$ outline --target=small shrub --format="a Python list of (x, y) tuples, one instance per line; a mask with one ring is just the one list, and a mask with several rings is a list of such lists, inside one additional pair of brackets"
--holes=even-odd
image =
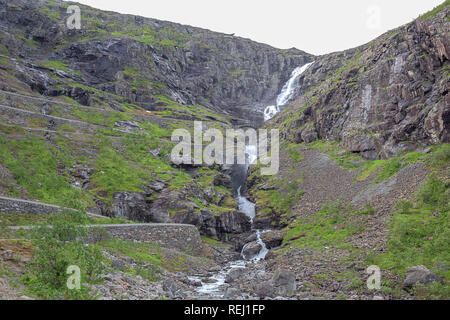
[(401, 200), (397, 202), (394, 208), (396, 212), (397, 213), (402, 214), (406, 214), (410, 213), (412, 208), (413, 208), (413, 203), (408, 201), (402, 200)]
[(434, 206), (437, 208), (441, 208), (447, 206), (448, 209), (450, 195), (448, 186), (437, 178), (433, 173), (420, 188), (417, 194), (417, 196), (420, 202), (425, 205)]
[[(31, 261), (28, 267), (28, 271), (23, 280), (25, 285), (29, 287), (31, 291), (40, 296), (47, 299), (51, 299), (61, 295), (67, 298), (89, 298), (88, 289), (85, 284), (96, 281), (102, 270), (101, 264), (102, 258), (102, 254), (98, 247), (91, 245), (87, 245), (81, 240), (87, 235), (87, 230), (78, 224), (83, 223), (88, 220), (87, 216), (81, 213), (70, 211), (66, 211), (61, 213), (53, 214), (48, 220), (52, 227), (46, 226), (42, 226), (34, 231), (34, 240), (33, 242), (34, 250)], [(67, 268), (72, 265), (78, 266), (81, 271), (81, 289), (68, 290), (66, 283), (69, 276), (67, 273)]]
[(440, 146), (433, 152), (432, 152), (429, 158), (429, 163), (434, 167), (440, 167), (449, 163), (450, 161), (450, 144), (444, 144)]

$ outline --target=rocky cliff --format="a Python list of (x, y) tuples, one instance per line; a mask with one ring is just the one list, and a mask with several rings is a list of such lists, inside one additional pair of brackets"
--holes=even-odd
[[(248, 108), (258, 111), (252, 120), (260, 122), (262, 118), (261, 109), (273, 101), (293, 69), (312, 60), (313, 56), (297, 49), (281, 50), (242, 38), (169, 22), (102, 11), (81, 5), (82, 22), (80, 30), (67, 30), (66, 19), (70, 16), (65, 11), (70, 3), (59, 1), (42, 1), (20, 0), (20, 1), (0, 1), (0, 27), (3, 54), (18, 56), (30, 63), (27, 70), (18, 71), (20, 78), (41, 94), (55, 96), (64, 95), (74, 98), (84, 105), (92, 104), (92, 90), (80, 90), (80, 83), (124, 98), (122, 103), (135, 104), (147, 110), (162, 111), (173, 105), (191, 106), (200, 105), (241, 119), (249, 117)], [(45, 77), (45, 67), (59, 70), (58, 75), (65, 80)], [(187, 114), (190, 110), (179, 107), (177, 112)], [(39, 65), (40, 60), (48, 62)]]
[[(300, 299), (332, 298), (336, 299), (411, 298), (411, 286), (439, 279), (426, 293), (430, 297), (448, 298), (449, 267), (449, 122), (449, 1), (413, 22), (389, 32), (358, 48), (316, 57), (296, 49), (281, 50), (246, 39), (164, 21), (102, 11), (81, 5), (81, 30), (69, 30), (66, 26), (68, 1), (0, 0), (0, 194), (3, 198), (0, 235), (17, 239), (25, 235), (12, 233), (5, 226), (47, 221), (24, 213), (45, 213), (64, 207), (86, 210), (121, 222), (185, 223), (196, 226), (214, 250), (209, 253), (221, 266), (161, 249), (170, 263), (159, 261), (160, 250), (137, 242), (130, 245), (118, 242), (102, 243), (106, 257), (120, 274), (105, 275), (107, 287), (99, 285), (105, 297), (170, 298), (205, 297), (198, 289), (215, 282), (226, 297), (238, 299), (286, 297)], [(192, 129), (192, 120), (203, 120), (205, 127), (226, 128), (242, 123), (281, 129), (280, 170), (276, 176), (259, 176), (258, 165), (252, 167), (243, 194), (255, 203), (256, 214), (252, 222), (238, 207), (234, 191), (246, 177), (227, 166), (174, 165), (168, 158), (174, 144), (170, 139), (173, 129)], [(315, 61), (296, 81), (295, 98), (275, 117), (263, 125), (263, 108), (273, 103), (294, 68)], [(172, 282), (151, 285), (141, 280), (131, 280), (129, 272), (150, 270), (158, 263), (175, 272), (164, 275)], [(376, 296), (364, 286), (369, 264), (382, 267), (383, 286)], [(241, 249), (255, 256), (264, 246), (270, 250), (262, 262), (248, 264), (246, 268), (232, 268), (231, 260), (240, 259)], [(193, 237), (187, 233), (180, 236), (178, 250)], [(411, 275), (402, 290), (402, 278), (405, 273)], [(6, 255), (8, 261), (16, 261), (9, 250)], [(154, 282), (153, 272), (145, 273)], [(134, 229), (108, 226), (122, 230)]]
[[(0, 158), (1, 167), (7, 177), (0, 184), (0, 193), (9, 196), (18, 196), (64, 206), (86, 208), (99, 214), (145, 222), (181, 222), (194, 224), (206, 235), (224, 239), (230, 234), (248, 231), (250, 227), (247, 217), (238, 211), (230, 186), (212, 183), (216, 177), (223, 176), (221, 168), (175, 167), (168, 160), (171, 129), (193, 127), (187, 120), (203, 120), (211, 126), (227, 126), (243, 122), (262, 123), (264, 106), (272, 103), (293, 69), (312, 60), (313, 56), (297, 49), (281, 50), (246, 39), (170, 22), (103, 11), (81, 5), (81, 29), (69, 30), (66, 23), (69, 16), (66, 9), (71, 3), (62, 1), (2, 0), (0, 4), (0, 85), (2, 106), (0, 124), (5, 128), (25, 128), (32, 131), (13, 134), (4, 128), (4, 143)], [(22, 156), (29, 157), (32, 151), (24, 147), (16, 152), (16, 142), (34, 140), (34, 144), (53, 154), (47, 154), (51, 160), (43, 166), (42, 174), (46, 181), (34, 174), (36, 163), (30, 164), (26, 173), (10, 164)], [(62, 192), (53, 189), (57, 184), (52, 178), (58, 179), (71, 196), (65, 197)], [(36, 184), (28, 182), (25, 175), (31, 175)], [(134, 142), (137, 135), (141, 143)], [(15, 156), (8, 160), (11, 153)]]
[(425, 15), (411, 23), (390, 31), (369, 43), (360, 47), (315, 58), (315, 62), (300, 78), (302, 85), (297, 95), (298, 99), (270, 125), (284, 129), (284, 135), (292, 142), (309, 142), (319, 139), (329, 139), (339, 141), (342, 146), (369, 159), (388, 158), (401, 151), (418, 150), (432, 144), (450, 142), (450, 102), (449, 87), (450, 29), (448, 5), (444, 5), (441, 10), (430, 15)]

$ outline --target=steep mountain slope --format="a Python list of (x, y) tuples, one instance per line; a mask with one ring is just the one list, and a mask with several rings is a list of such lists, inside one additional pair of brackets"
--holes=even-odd
[[(134, 104), (147, 110), (168, 113), (168, 108), (172, 115), (181, 116), (186, 113), (191, 117), (189, 105), (202, 105), (213, 110), (242, 118), (248, 108), (261, 112), (261, 108), (272, 102), (293, 69), (312, 60), (312, 56), (299, 50), (281, 50), (245, 39), (201, 29), (158, 20), (106, 12), (80, 5), (82, 16), (82, 28), (78, 30), (67, 30), (66, 23), (68, 2), (56, 1), (20, 1), (1, 1), (1, 14), (2, 50), (4, 54), (21, 57), (34, 65), (21, 75), (22, 80), (42, 94), (54, 96), (68, 95), (85, 105), (93, 105), (92, 89), (80, 90), (81, 84), (122, 97), (121, 103)], [(55, 77), (45, 77), (45, 67), (58, 70)], [(261, 121), (263, 115), (257, 114), (254, 121)]]
[(388, 158), (400, 151), (416, 150), (431, 144), (450, 142), (450, 103), (449, 86), (450, 30), (448, 5), (444, 5), (441, 10), (429, 19), (422, 17), (411, 23), (393, 30), (366, 45), (350, 50), (319, 57), (313, 65), (302, 75), (303, 83), (299, 93), (301, 97), (285, 112), (275, 120), (273, 126), (284, 128), (284, 133), (291, 142), (310, 142), (316, 139), (330, 139), (338, 141), (352, 152), (361, 154), (366, 159)]
[[(267, 297), (372, 299), (381, 298), (449, 297), (449, 150), (449, 70), (450, 42), (449, 1), (413, 22), (385, 34), (365, 46), (317, 57), (296, 49), (280, 50), (245, 39), (164, 21), (101, 11), (81, 5), (82, 30), (68, 30), (66, 25), (68, 1), (0, 0), (0, 196), (33, 200), (96, 213), (126, 224), (131, 221), (194, 224), (205, 238), (205, 243), (215, 248), (200, 258), (148, 244), (115, 241), (99, 243), (114, 271), (107, 274), (106, 286), (99, 285), (108, 298), (129, 296), (140, 298), (187, 297), (200, 298), (198, 289), (219, 273), (229, 283), (223, 287), (229, 298)], [(202, 120), (205, 127), (224, 129), (243, 123), (281, 130), (280, 171), (276, 176), (259, 176), (259, 165), (252, 166), (244, 193), (255, 203), (256, 215), (253, 222), (239, 209), (233, 189), (233, 169), (228, 166), (174, 165), (168, 157), (174, 145), (170, 138), (174, 128), (193, 129), (193, 120)], [(275, 104), (276, 97), (295, 68), (315, 61), (295, 82), (298, 87), (294, 100), (271, 120), (263, 124), (263, 107)], [(258, 240), (252, 226), (270, 250), (265, 260), (224, 275), (223, 266), (240, 257), (241, 248)], [(402, 284), (407, 268), (423, 264), (443, 281), (418, 291)], [(9, 225), (34, 224), (45, 218), (4, 214), (0, 220), (0, 237), (29, 240), (30, 235), (7, 229)], [(10, 250), (25, 250), (27, 259), (34, 245), (28, 242), (22, 247), (7, 241), (1, 248), (2, 265), (22, 270), (25, 266), (11, 258)], [(374, 264), (380, 266), (384, 284), (376, 294), (365, 287), (366, 267)], [(155, 265), (169, 271), (157, 285), (153, 285)], [(276, 284), (279, 279), (297, 290), (289, 290)], [(137, 272), (145, 275), (148, 282), (133, 276)], [(141, 286), (151, 295), (142, 296)], [(3, 261), (3, 248), (9, 258)], [(27, 287), (34, 282), (26, 278)]]
[[(279, 128), (281, 138), (280, 173), (270, 177), (259, 175), (258, 165), (252, 170), (247, 183), (248, 194), (256, 206), (255, 226), (260, 229), (273, 229), (263, 235), (263, 240), (274, 250), (266, 270), (273, 273), (282, 266), (296, 274), (297, 283), (306, 298), (313, 294), (330, 298), (372, 299), (375, 294), (364, 284), (367, 277), (366, 268), (370, 265), (380, 266), (382, 277), (382, 288), (375, 293), (377, 299), (422, 297), (448, 298), (449, 271), (449, 234), (450, 150), (449, 146), (450, 106), (449, 84), (450, 28), (450, 4), (447, 0), (443, 5), (413, 22), (385, 34), (365, 46), (316, 58), (314, 63), (299, 79), (300, 86), (296, 99), (279, 114), (264, 125), (268, 128)], [(416, 265), (423, 265), (439, 275), (443, 282), (424, 287), (419, 284), (415, 291), (411, 287), (411, 272), (406, 270)]]

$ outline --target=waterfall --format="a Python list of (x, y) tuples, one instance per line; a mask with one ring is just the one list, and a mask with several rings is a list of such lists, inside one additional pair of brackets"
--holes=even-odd
[[(248, 216), (252, 225), (256, 214), (255, 208), (255, 204), (242, 195), (241, 190), (245, 183), (250, 165), (255, 163), (257, 156), (257, 146), (253, 145), (245, 145), (245, 152), (246, 158), (245, 165), (239, 165), (234, 168), (240, 173), (244, 173), (237, 176), (237, 189), (236, 189), (239, 210)], [(222, 298), (224, 294), (223, 288), (227, 274), (234, 268), (245, 268), (248, 262), (242, 253), (245, 247), (241, 251), (242, 260), (234, 261), (228, 263), (218, 272), (209, 277), (209, 282), (203, 282), (198, 276), (192, 276), (188, 277), (190, 280), (199, 281), (202, 285), (195, 290), (199, 293)], [(289, 80), (283, 87), (277, 98), (277, 106), (269, 106), (265, 108), (264, 115), (265, 122), (280, 112), (280, 107), (288, 103), (292, 98), (298, 86), (296, 86), (296, 81), (308, 68), (313, 63), (309, 63), (297, 68), (293, 71)], [(251, 262), (256, 262), (264, 259), (269, 251), (266, 245), (262, 239), (261, 234), (270, 230), (254, 230), (256, 234), (256, 242), (260, 245), (261, 249), (251, 260)]]
[(290, 78), (283, 87), (280, 93), (277, 98), (276, 105), (269, 106), (265, 108), (264, 113), (264, 121), (267, 121), (274, 117), (276, 114), (280, 112), (280, 107), (286, 105), (292, 98), (294, 94), (296, 89), (299, 89), (296, 85), (296, 80), (315, 62), (311, 62), (304, 65), (293, 70), (291, 74)]
[[(248, 216), (252, 225), (255, 215), (255, 204), (251, 202), (245, 197), (241, 193), (241, 189), (245, 182), (245, 179), (237, 190), (237, 194), (238, 204), (239, 210)], [(247, 174), (249, 166), (255, 162), (257, 158), (257, 147), (254, 145), (246, 145), (245, 148), (246, 160), (246, 164), (244, 169)], [(263, 260), (268, 252), (268, 250), (265, 244), (261, 238), (261, 230), (256, 230), (257, 239), (257, 243), (261, 246), (261, 250), (259, 252), (252, 260), (255, 261)]]

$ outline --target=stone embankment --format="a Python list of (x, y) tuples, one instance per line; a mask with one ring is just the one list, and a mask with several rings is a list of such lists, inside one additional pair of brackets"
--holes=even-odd
[[(132, 242), (136, 241), (157, 243), (163, 247), (176, 249), (189, 254), (200, 255), (203, 249), (202, 241), (198, 230), (194, 225), (170, 223), (162, 223), (160, 224), (117, 224), (89, 225), (88, 228), (100, 228), (107, 232), (106, 236)], [(34, 201), (3, 197), (0, 197), (0, 212), (11, 214), (51, 214), (56, 212), (60, 212), (63, 208), (55, 205), (46, 204)], [(34, 227), (20, 226), (22, 227), (10, 227), (16, 229), (30, 229)], [(92, 242), (95, 237), (93, 232)], [(92, 214), (88, 214), (92, 216), (99, 216)]]

